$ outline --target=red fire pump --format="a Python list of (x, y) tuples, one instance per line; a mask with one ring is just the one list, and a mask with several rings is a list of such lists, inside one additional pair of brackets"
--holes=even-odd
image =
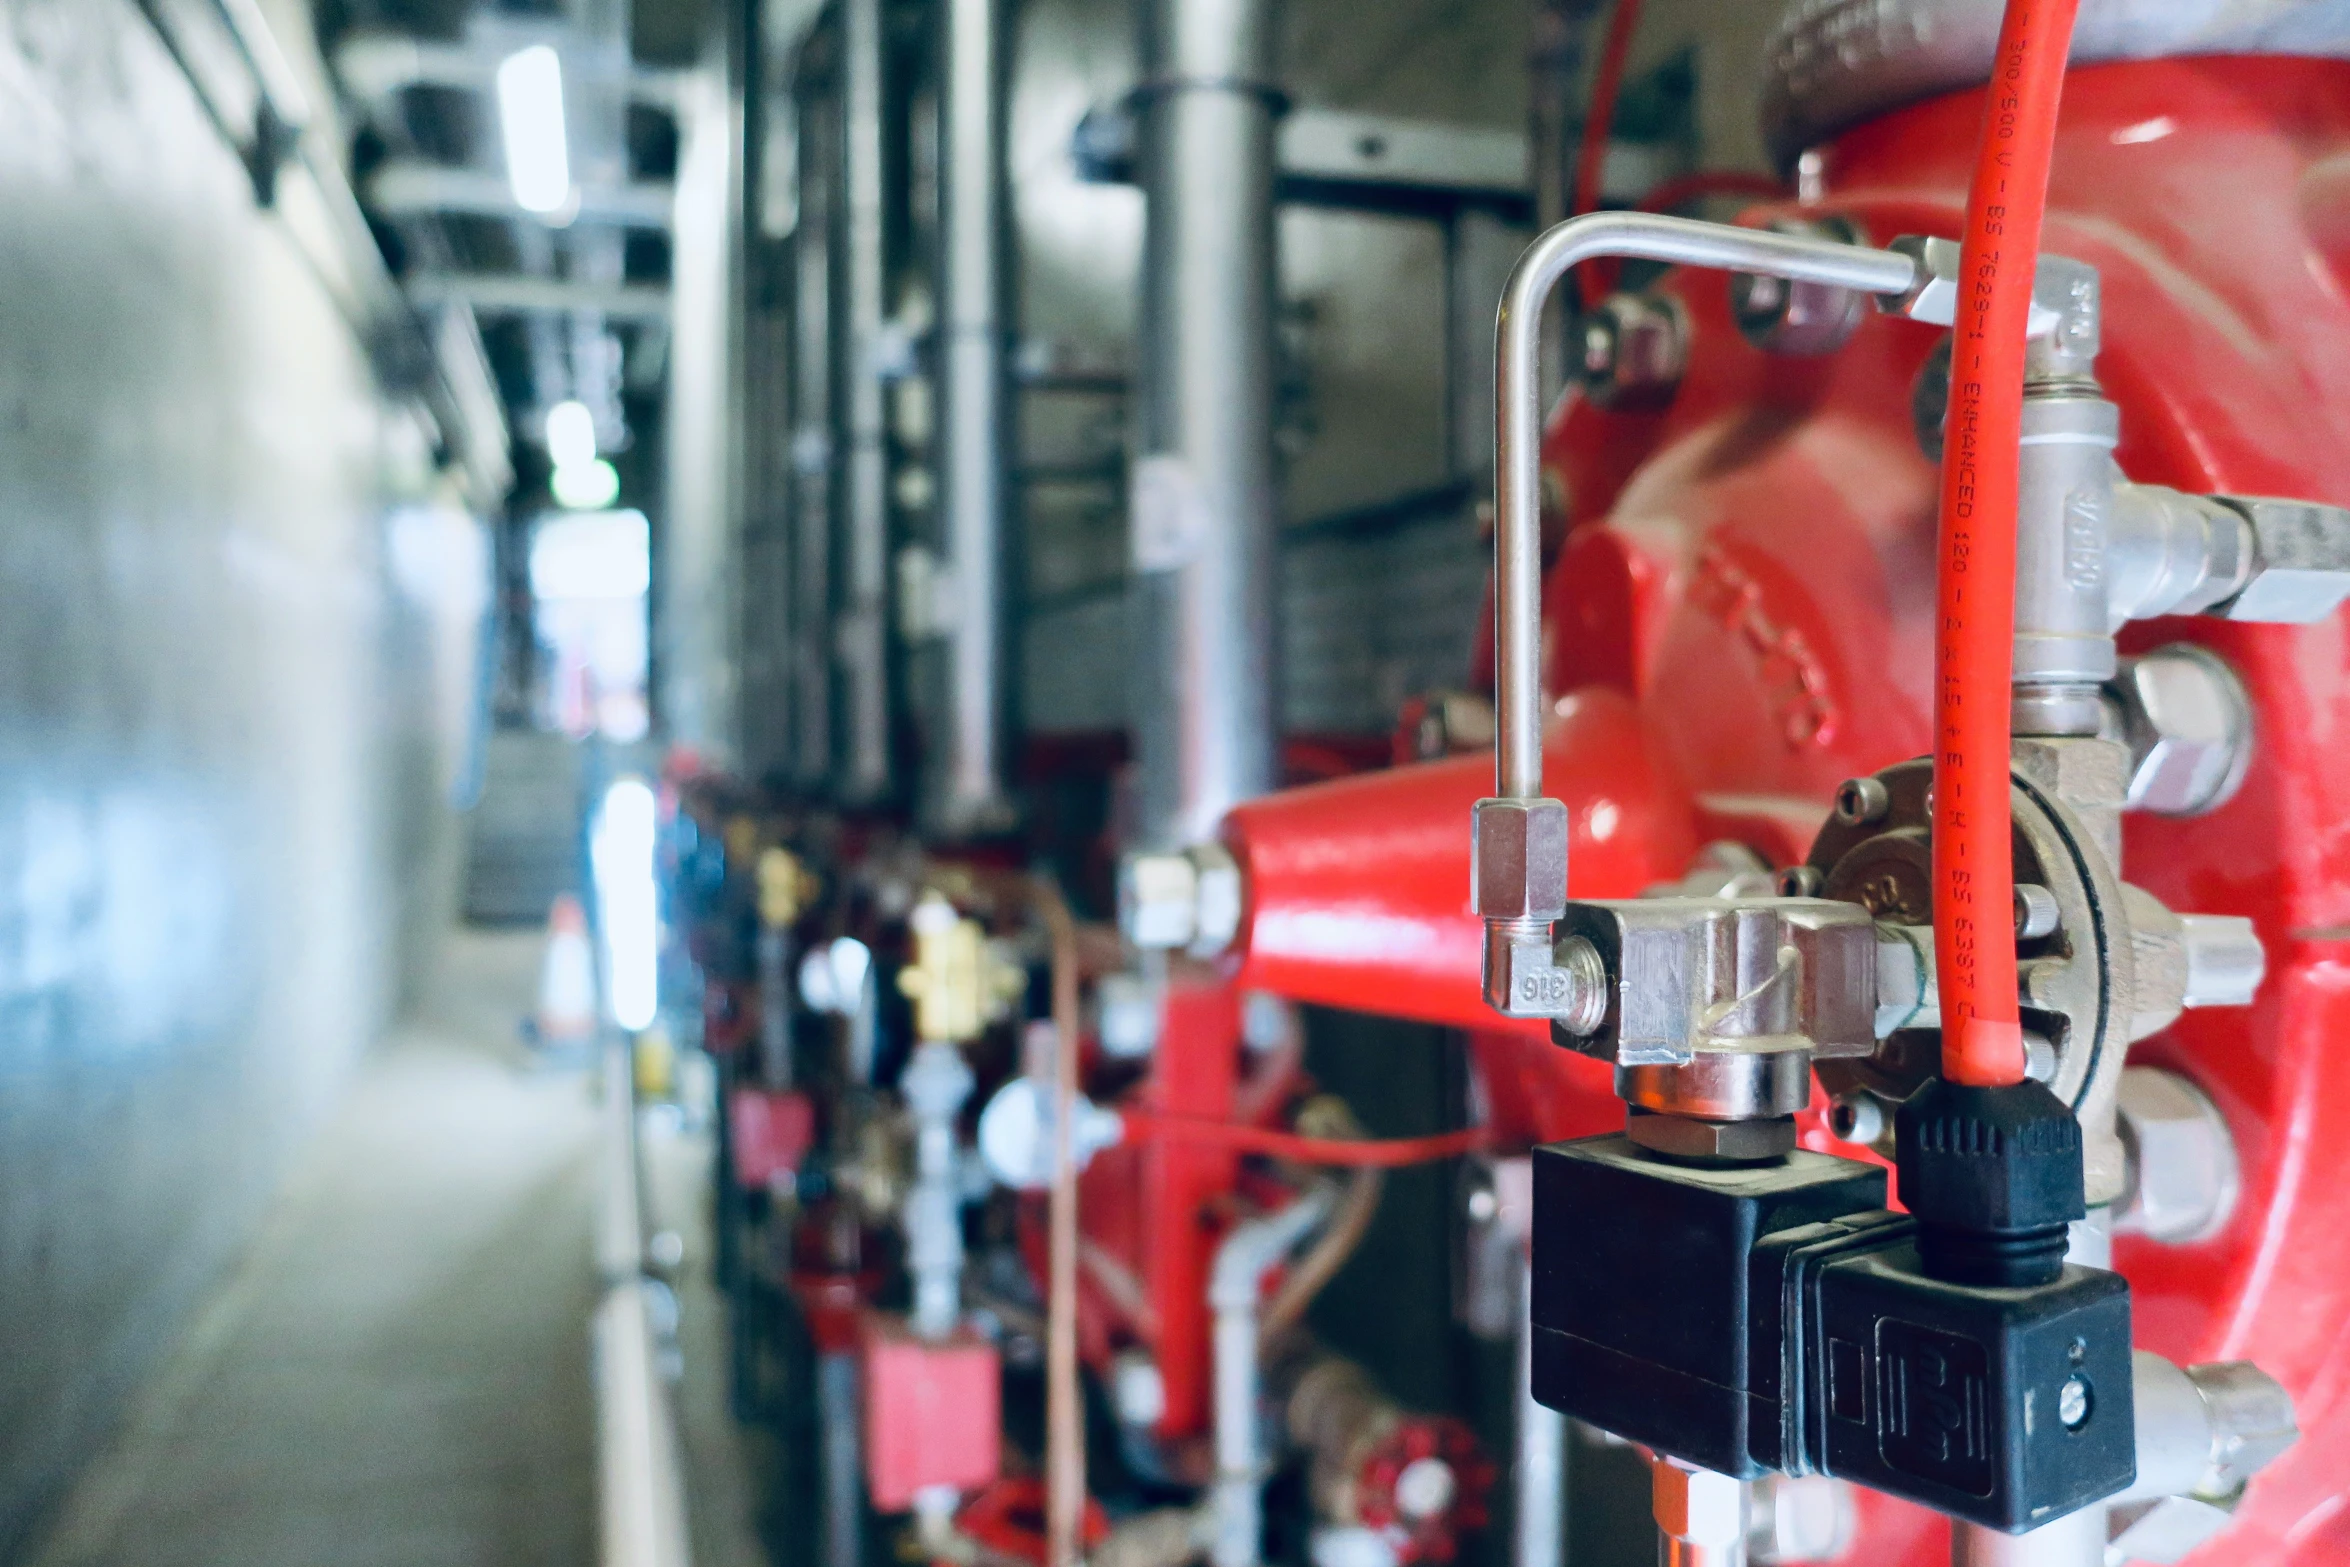
[[(1687, 874), (1702, 845), (1735, 844), (1756, 869), (1800, 863), (1839, 786), (1929, 749), (1941, 333), (1867, 311), (1825, 322), (1729, 292), (1722, 274), (1685, 271), (1605, 303), (1591, 386), (1561, 402), (1543, 450), (1559, 535), (1544, 586), (1545, 788), (1571, 810), (1573, 898), (1627, 898)], [(2350, 1063), (2332, 1043), (2350, 1029), (2350, 784), (2337, 760), (2350, 727), (2350, 654), (2339, 615), (2305, 627), (2162, 619), (2124, 629), (2125, 654), (2186, 644), (2222, 660), (2249, 697), (2249, 746), (2237, 777), (2195, 776), (2228, 735), (2170, 733), (2158, 702), (2139, 713), (2141, 784), (2199, 815), (2130, 814), (2126, 853), (2134, 881), (2175, 907), (2251, 918), (2267, 953), (2267, 979), (2250, 1011), (2188, 1013), (2131, 1058), (2183, 1077), (2223, 1117), (2239, 1185), (2192, 1237), (2121, 1236), (2114, 1261), (2132, 1285), (2136, 1342), (2181, 1363), (2254, 1358), (2292, 1393), (2302, 1440), (2256, 1479), (2227, 1531), (2197, 1560), (2313, 1564), (2350, 1560), (2350, 1195), (2323, 1153), (2350, 1137)], [(2099, 382), (2121, 412), (2120, 466), (2132, 480), (2197, 494), (2272, 495), (2349, 505), (2350, 323), (2350, 65), (2310, 60), (2205, 58), (2112, 64), (2074, 70), (2065, 93), (2042, 251), (2093, 265), (2104, 290)], [(1471, 1029), (1497, 1139), (1519, 1143), (1614, 1130), (1624, 1114), (1599, 1064), (1554, 1048), (1538, 1024), (1498, 1024), (1478, 993), (1480, 925), (1469, 909), (1466, 820), (1493, 777), (1480, 755), (1276, 794), (1232, 813), (1224, 846), (1245, 899), (1219, 970), (1227, 985)], [(1818, 192), (1746, 217), (1882, 245), (1899, 234), (1957, 234), (1984, 105), (1966, 92), (1888, 113), (1825, 148)], [(1088, 1228), (1159, 1227), (1140, 1281), (1155, 1307), (1169, 1430), (1202, 1419), (1204, 1251), (1164, 1239), (1231, 1185), (1230, 1147), (1150, 1142), (1131, 1175), (1097, 1164), (1087, 1193), (1139, 1180), (1141, 1206), (1088, 1202)], [(1179, 983), (1150, 1093), (1156, 1110), (1245, 1120), (1231, 1049), (1170, 1049), (1193, 1027), (1229, 1041), (1231, 989)], [(1847, 1561), (1940, 1561), (1942, 1524), (1926, 1512), (1871, 1495)], [(1806, 1141), (1851, 1153), (1816, 1125)]]

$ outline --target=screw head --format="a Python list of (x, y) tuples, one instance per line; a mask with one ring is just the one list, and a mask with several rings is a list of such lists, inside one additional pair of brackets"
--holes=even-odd
[(2078, 1431), (2089, 1419), (2093, 1406), (2092, 1390), (2086, 1376), (2076, 1373), (2067, 1379), (2060, 1389), (2058, 1397), (2058, 1414), (2067, 1431)]
[(1824, 874), (1816, 867), (1807, 864), (1790, 867), (1780, 872), (1777, 881), (1777, 891), (1781, 897), (1818, 897), (1825, 883)]
[(1834, 1136), (1843, 1141), (1859, 1144), (1874, 1144), (1883, 1133), (1886, 1123), (1883, 1104), (1864, 1090), (1836, 1100), (1829, 1110), (1829, 1127)]

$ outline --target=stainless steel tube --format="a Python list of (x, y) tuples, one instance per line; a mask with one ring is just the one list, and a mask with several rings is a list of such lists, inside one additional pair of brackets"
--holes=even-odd
[(679, 1442), (668, 1391), (661, 1381), (649, 1293), (657, 1287), (643, 1277), (643, 1220), (639, 1189), (636, 1108), (633, 1091), (632, 1047), (627, 1037), (613, 1032), (603, 1045), (602, 1189), (596, 1236), (597, 1267), (606, 1289), (593, 1319), (593, 1349), (597, 1385), (599, 1560), (606, 1567), (687, 1567), (690, 1557)]
[(1204, 1530), (1207, 1558), (1212, 1567), (1257, 1567), (1262, 1553), (1262, 1490), (1268, 1467), (1260, 1439), (1262, 1385), (1259, 1338), (1259, 1297), (1266, 1275), (1327, 1219), (1336, 1203), (1337, 1185), (1327, 1182), (1316, 1185), (1279, 1212), (1235, 1225), (1217, 1249), (1207, 1293), (1213, 1317), (1213, 1429), (1216, 1475), (1209, 1494)]
[(860, 1363), (855, 1353), (825, 1352), (818, 1356), (817, 1385), (821, 1450), (825, 1567), (860, 1567), (864, 1559), (863, 1538), (864, 1499), (860, 1423)]
[(1141, 842), (1145, 847), (1179, 847), (1211, 839), (1224, 811), (1275, 782), (1276, 723), (1274, 600), (1276, 506), (1273, 438), (1275, 251), (1273, 180), (1277, 94), (1270, 82), (1274, 33), (1270, 0), (1143, 0), (1145, 83), (1139, 91), (1146, 209), (1132, 524)]
[(2010, 1535), (1978, 1525), (1954, 1521), (1952, 1528), (1952, 1567), (2103, 1567), (2107, 1540), (2106, 1507), (2102, 1504), (2093, 1504), (2063, 1518), (2022, 1535)]
[(1532, 1395), (1531, 1255), (1521, 1246), (1518, 1334), (1517, 1423), (1514, 1472), (1515, 1530), (1512, 1567), (1564, 1567), (1566, 1416), (1536, 1401)]
[(942, 139), (942, 454), (943, 500), (954, 603), (947, 643), (945, 746), (932, 786), (931, 815), (948, 832), (983, 830), (1009, 819), (1003, 775), (1007, 669), (1004, 636), (1004, 554), (1006, 503), (1005, 339), (1003, 311), (1002, 70), (999, 49), (1000, 0), (948, 0)]
[(887, 605), (889, 525), (886, 401), (879, 360), (885, 315), (883, 124), (884, 48), (881, 0), (843, 0), (844, 47), (842, 106), (846, 333), (845, 416), (846, 561), (844, 613), (839, 635), (846, 727), (841, 788), (847, 799), (868, 802), (891, 788)]
[(1899, 293), (1912, 285), (1916, 263), (1901, 254), (1758, 230), (1652, 215), (1609, 212), (1569, 219), (1540, 236), (1520, 258), (1504, 294), (1497, 323), (1496, 566), (1497, 796), (1534, 799), (1542, 796), (1540, 660), (1540, 445), (1543, 415), (1540, 378), (1541, 308), (1564, 273), (1583, 261), (1604, 257), (1635, 258), (1761, 274), (1879, 294)]
[(793, 238), (794, 307), (792, 471), (794, 475), (792, 657), (794, 684), (791, 776), (803, 787), (821, 786), (832, 778), (834, 766), (833, 650), (834, 644), (833, 549), (835, 514), (832, 242), (836, 188), (837, 116), (807, 108), (809, 86), (803, 79), (794, 90), (801, 107), (798, 143), (798, 219)]

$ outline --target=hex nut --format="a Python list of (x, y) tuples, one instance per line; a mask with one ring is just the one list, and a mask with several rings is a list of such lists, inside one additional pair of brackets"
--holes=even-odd
[(1637, 1146), (1675, 1158), (1728, 1163), (1751, 1163), (1777, 1159), (1793, 1151), (1797, 1144), (1797, 1129), (1791, 1117), (1735, 1121), (1709, 1121), (1686, 1116), (1653, 1113), (1634, 1107), (1628, 1114), (1627, 1135)]
[(1168, 950), (1188, 946), (1198, 934), (1199, 890), (1197, 870), (1189, 856), (1178, 852), (1149, 852), (1130, 855), (1121, 863), (1119, 881), (1119, 921), (1122, 934), (1129, 945), (1146, 950)]
[[(1842, 347), (1856, 330), (1866, 308), (1866, 296), (1854, 290), (1751, 273), (1732, 275), (1729, 285), (1732, 313), (1742, 334), (1759, 349), (1776, 354), (1806, 357), (1824, 356)], [(1852, 224), (1840, 218), (1810, 219), (1779, 217), (1768, 224), (1774, 232), (1851, 244), (1860, 238)]]
[(1840, 349), (1854, 334), (1865, 310), (1862, 294), (1828, 284), (1789, 281), (1760, 274), (1736, 274), (1731, 281), (1731, 309), (1743, 336), (1758, 348), (1771, 353), (1800, 357), (1821, 357)]
[(2238, 1198), (2240, 1180), (2233, 1140), (2224, 1117), (2210, 1099), (2185, 1076), (2155, 1068), (2130, 1067), (2122, 1075), (2117, 1103), (2118, 1127), (2127, 1158), (2127, 1184), (2113, 1214), (2116, 1233), (2141, 1235), (2164, 1244), (2183, 1245), (2211, 1238), (2225, 1227)]
[(2309, 623), (2325, 618), (2350, 595), (2350, 510), (2322, 504), (2272, 498), (2221, 496), (2219, 502), (2243, 514), (2253, 526), (2254, 562), (2251, 577), (2244, 589), (2209, 613), (2232, 620), (2279, 623)]
[(1476, 913), (1488, 920), (1552, 921), (1565, 912), (1570, 823), (1566, 805), (1556, 799), (1503, 797), (1480, 800), (1475, 807), (1472, 901)]
[(2253, 722), (2250, 700), (2235, 672), (2215, 653), (2190, 644), (2170, 644), (2128, 662), (2113, 686), (2133, 764), (2125, 801), (2130, 807), (2170, 816), (2191, 816), (2212, 811), (2232, 797), (2242, 782), (2252, 752)]
[(1656, 407), (1670, 401), (1687, 367), (1689, 332), (1678, 302), (1666, 297), (1616, 292), (1602, 301), (1577, 323), (1578, 368), (1585, 395), (1598, 406), (1618, 410)]

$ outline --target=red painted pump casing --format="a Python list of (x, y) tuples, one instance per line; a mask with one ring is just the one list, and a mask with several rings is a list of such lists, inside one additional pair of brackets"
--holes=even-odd
[[(1546, 689), (1562, 694), (1546, 754), (1547, 786), (1574, 810), (1572, 895), (1621, 897), (1682, 873), (1699, 842), (1738, 837), (1781, 863), (1797, 856), (1838, 782), (1927, 750), (1936, 477), (1912, 426), (1912, 393), (1938, 332), (1904, 320), (1869, 317), (1843, 349), (1817, 360), (1768, 355), (1740, 337), (1719, 274), (1682, 271), (1652, 285), (1682, 302), (1692, 327), (1689, 372), (1666, 408), (1613, 414), (1568, 396), (1553, 422), (1544, 457), (1568, 503), (1570, 532), (1546, 583)], [(2194, 1012), (2132, 1056), (2192, 1077), (2227, 1115), (2242, 1163), (2243, 1197), (2222, 1235), (2181, 1248), (2122, 1239), (2116, 1263), (2133, 1283), (2137, 1342), (2183, 1363), (2252, 1358), (2293, 1392), (2305, 1437), (2253, 1484), (2231, 1528), (2193, 1561), (2307, 1567), (2350, 1562), (2350, 1185), (2332, 1170), (2349, 1143), (2350, 926), (2350, 641), (2341, 616), (2307, 628), (2181, 620), (2129, 627), (2124, 650), (2185, 639), (2212, 647), (2244, 677), (2257, 709), (2257, 751), (2240, 793), (2194, 821), (2131, 818), (2125, 873), (2180, 911), (2252, 916), (2268, 949), (2269, 977), (2253, 1009)], [(2100, 268), (2105, 309), (2100, 379), (2122, 412), (2121, 464), (2131, 478), (2193, 490), (2350, 502), (2350, 64), (2270, 58), (2187, 59), (2084, 67), (2066, 85), (2044, 247)], [(1492, 787), (1487, 757), (1410, 767), (1275, 796), (1234, 812), (1228, 834), (1250, 877), (1251, 905), (1237, 963), (1240, 982), (1310, 1001), (1482, 1030), (1479, 1055), (1498, 1127), (1530, 1137), (1579, 1135), (1620, 1117), (1601, 1071), (1487, 1015), (1478, 996), (1478, 931), (1467, 906), (1470, 803)], [(1922, 102), (1853, 131), (1825, 150), (1826, 195), (1808, 210), (1848, 218), (1872, 244), (1909, 232), (1956, 236), (1980, 124), (1980, 92)], [(1942, 1522), (1871, 1496), (1847, 1562), (1937, 1564), (1948, 1559)]]

